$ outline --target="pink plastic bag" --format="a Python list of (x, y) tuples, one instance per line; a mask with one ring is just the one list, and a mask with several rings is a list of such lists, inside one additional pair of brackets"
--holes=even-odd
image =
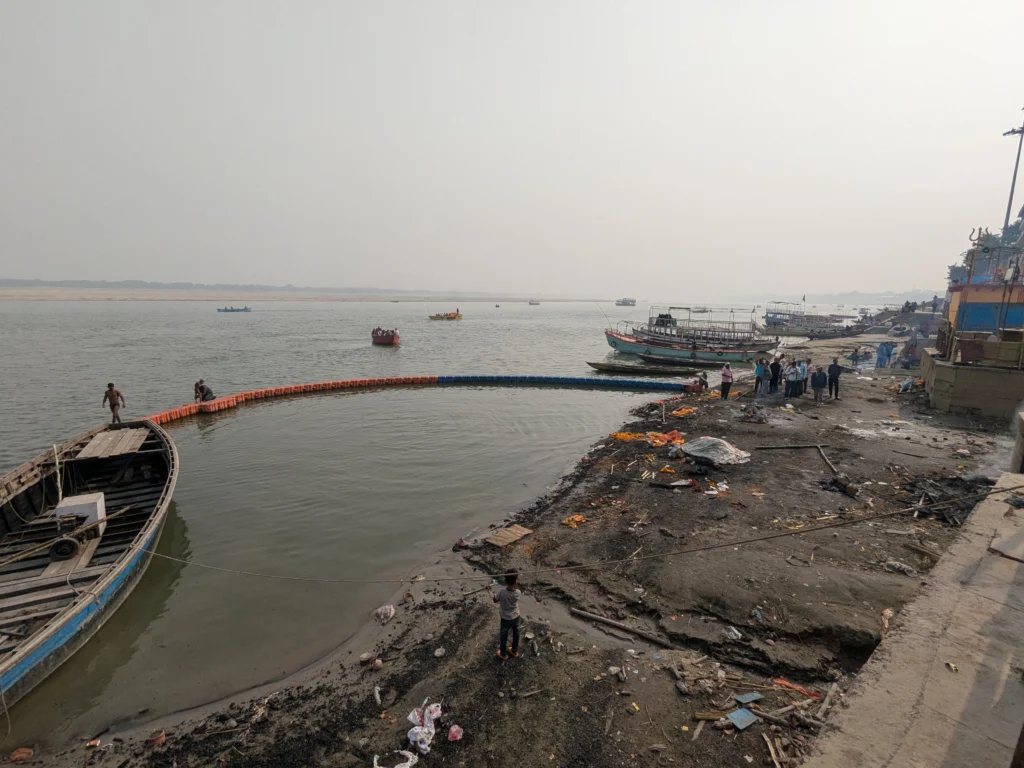
[(463, 730), (460, 726), (456, 725), (452, 725), (448, 733), (448, 740), (452, 742), (460, 741), (463, 736)]

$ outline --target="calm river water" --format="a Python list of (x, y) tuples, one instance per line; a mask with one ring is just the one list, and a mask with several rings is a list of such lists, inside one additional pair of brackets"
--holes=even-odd
[[(388, 578), (406, 575), (459, 537), (517, 511), (553, 485), (592, 442), (620, 425), (631, 408), (649, 395), (564, 390), (459, 388), (328, 394), (271, 402), (170, 427), (182, 462), (173, 508), (159, 550), (179, 557), (230, 568), (320, 577)], [(126, 419), (190, 402), (193, 382), (203, 376), (217, 394), (299, 382), (374, 376), (480, 373), (587, 375), (586, 361), (610, 357), (601, 330), (608, 323), (596, 304), (464, 304), (462, 322), (428, 322), (427, 313), (456, 308), (409, 303), (258, 303), (249, 314), (218, 314), (209, 302), (0, 302), (0, 389), (0, 475), (107, 416), (100, 404), (106, 382), (114, 381), (127, 398)], [(52, 746), (95, 731), (148, 707), (152, 716), (200, 704), (298, 670), (338, 646), (394, 588), (390, 586), (355, 587), (254, 579), (155, 559), (134, 594), (90, 643), (13, 710), (9, 746), (42, 741)], [(402, 347), (371, 348), (368, 332), (376, 325), (399, 328)], [(603, 307), (613, 320), (645, 318), (646, 308)]]

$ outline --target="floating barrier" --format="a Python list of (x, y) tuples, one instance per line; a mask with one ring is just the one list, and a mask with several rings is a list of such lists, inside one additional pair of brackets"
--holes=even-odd
[(160, 425), (194, 416), (199, 413), (213, 413), (237, 407), (241, 403), (306, 393), (356, 388), (428, 386), (513, 386), (530, 387), (549, 386), (561, 388), (630, 391), (653, 391), (679, 394), (685, 391), (682, 383), (660, 381), (587, 377), (528, 376), (515, 375), (450, 375), (444, 376), (392, 377), (318, 382), (253, 390), (221, 397), (205, 402), (186, 405), (144, 417)]

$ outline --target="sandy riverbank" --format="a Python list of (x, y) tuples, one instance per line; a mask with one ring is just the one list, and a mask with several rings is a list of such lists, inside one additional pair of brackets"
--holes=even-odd
[[(794, 759), (810, 750), (817, 729), (779, 715), (781, 726), (762, 722), (731, 734), (696, 716), (735, 710), (732, 696), (755, 692), (765, 713), (808, 698), (773, 681), (782, 676), (821, 698), (835, 681), (842, 690), (881, 640), (883, 610), (893, 609), (893, 624), (934, 563), (924, 551), (941, 552), (957, 537), (957, 527), (929, 513), (866, 519), (917, 504), (922, 494), (966, 494), (978, 488), (958, 478), (1009, 453), (1000, 427), (947, 418), (928, 410), (920, 396), (894, 394), (888, 372), (842, 377), (842, 399), (815, 408), (809, 395), (783, 410), (781, 399), (768, 399), (768, 424), (736, 420), (748, 397), (725, 403), (716, 398), (691, 398), (668, 404), (695, 408), (695, 414), (664, 419), (658, 402), (641, 409), (623, 432), (672, 431), (721, 437), (752, 454), (751, 462), (717, 471), (686, 463), (643, 441), (601, 440), (554, 491), (515, 518), (535, 532), (503, 550), (479, 541), (463, 553), (444, 553), (394, 596), (398, 616), (383, 628), (371, 622), (332, 656), (285, 681), (209, 707), (152, 722), (120, 723), (100, 738), (108, 748), (97, 752), (79, 744), (58, 756), (43, 756), (50, 765), (170, 766), (368, 766), (376, 753), (394, 767), (409, 726), (405, 716), (425, 698), (441, 702), (444, 713), (432, 752), (420, 764), (482, 766), (744, 765), (771, 765), (763, 733)], [(525, 643), (520, 658), (503, 664), (494, 657), (497, 618), (481, 573), (500, 573), (509, 566), (522, 570), (524, 628), (538, 644)], [(858, 487), (855, 497), (822, 488), (835, 476), (815, 449), (756, 450), (757, 446), (824, 444), (827, 458)], [(573, 618), (570, 607), (596, 613), (658, 638), (660, 645)], [(825, 363), (851, 340), (808, 342), (794, 353)], [(154, 750), (144, 747), (145, 734), (157, 727), (168, 730), (167, 744)], [(368, 650), (385, 661), (379, 673), (360, 665), (357, 657)], [(650, 484), (693, 478), (701, 488), (665, 489)], [(443, 736), (454, 722), (466, 730), (463, 740), (452, 744)], [(575, 530), (559, 523), (573, 513), (588, 519)], [(730, 493), (708, 494), (708, 481), (727, 484)], [(885, 568), (889, 561), (912, 567), (912, 575)], [(955, 513), (965, 515), (973, 502), (965, 502)], [(818, 713), (820, 701), (799, 711)], [(617, 562), (583, 570), (581, 564)]]

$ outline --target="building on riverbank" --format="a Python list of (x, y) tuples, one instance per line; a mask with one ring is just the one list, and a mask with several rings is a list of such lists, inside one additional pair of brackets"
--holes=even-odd
[(1011, 417), (1024, 399), (1024, 278), (1021, 274), (1024, 248), (999, 244), (989, 237), (979, 235), (963, 255), (962, 263), (950, 268), (945, 311), (933, 348), (925, 350), (922, 356), (922, 376), (932, 407), (942, 411), (965, 411), (993, 417)]

